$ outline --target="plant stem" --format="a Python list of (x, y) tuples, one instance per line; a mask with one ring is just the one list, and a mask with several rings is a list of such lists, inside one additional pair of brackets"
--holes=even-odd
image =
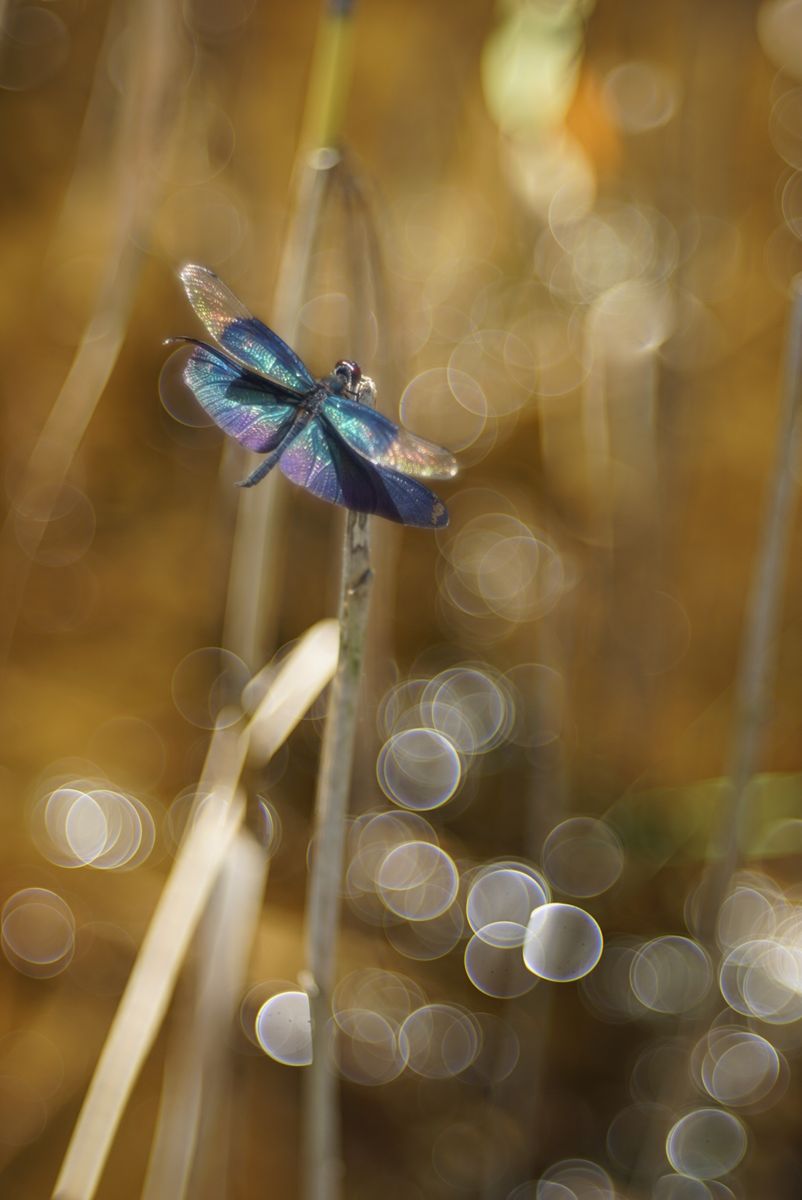
[[(802, 277), (797, 277), (793, 287), (790, 323), (784, 359), (784, 378), (774, 466), (767, 491), (762, 530), (746, 612), (744, 631), (736, 682), (736, 701), (728, 768), (730, 792), (712, 848), (714, 857), (702, 882), (694, 931), (715, 958), (717, 952), (716, 927), (718, 916), (740, 858), (740, 840), (746, 818), (750, 784), (756, 773), (777, 663), (777, 637), (796, 489), (794, 470), (796, 458), (799, 415), (802, 408)], [(678, 1018), (674, 1035), (677, 1047), (675, 1066), (665, 1079), (658, 1100), (665, 1109), (676, 1110), (685, 1102), (688, 1085), (688, 1062), (682, 1044), (696, 1041), (715, 1015), (715, 994), (710, 995), (702, 1009)], [(657, 1117), (641, 1139), (642, 1150), (629, 1176), (629, 1185), (646, 1188), (653, 1166), (649, 1151)]]
[[(156, 907), (98, 1061), (59, 1174), (54, 1197), (58, 1200), (92, 1200), (124, 1109), (146, 1057), (161, 1027), (179, 972), (213, 888), (235, 845), (245, 808), (239, 781), (248, 756), (255, 765), (263, 765), (282, 743), (335, 672), (335, 656), (329, 623), (322, 623), (307, 632), (279, 667), (250, 721), (214, 730), (187, 831)], [(195, 1117), (181, 1111), (174, 1115), (188, 1137), (195, 1139)], [(200, 1101), (185, 1090), (182, 1097), (190, 1097), (193, 1112), (200, 1114)]]
[(756, 772), (776, 674), (778, 631), (797, 487), (794, 468), (797, 460), (799, 415), (802, 408), (802, 276), (797, 276), (793, 285), (791, 312), (784, 361), (784, 378), (774, 465), (766, 499), (762, 530), (747, 607), (743, 640), (736, 685), (736, 706), (728, 769), (730, 793), (714, 850), (716, 854), (703, 888), (698, 931), (712, 945), (717, 915), (739, 861), (741, 840), (748, 813), (749, 787)]
[[(10, 649), (32, 560), (52, 516), (57, 498), (122, 349), (145, 251), (142, 247), (163, 189), (159, 180), (171, 149), (177, 121), (176, 89), (178, 44), (169, 7), (157, 0), (148, 0), (132, 8), (131, 77), (117, 120), (113, 169), (108, 181), (116, 219), (95, 304), (74, 354), (72, 363), (22, 472), (22, 480), (0, 531), (0, 551), (4, 560), (0, 574), (0, 661)], [(13, 532), (15, 504), (36, 498), (37, 521), (32, 525), (33, 540), (24, 558), (20, 559)]]
[[(306, 1200), (332, 1200), (340, 1194), (341, 1170), (338, 1085), (331, 1058), (329, 1027), (335, 973), (347, 810), (353, 759), (359, 692), (371, 588), (368, 517), (349, 511), (346, 522), (341, 575), (339, 664), (331, 688), (318, 778), (312, 860), (307, 899), (307, 966), (303, 982), (310, 998), (313, 1062), (306, 1072), (303, 1118), (303, 1195)], [(358, 399), (373, 404), (374, 391), (372, 382), (365, 380)]]
[[(271, 322), (292, 345), (296, 340), (299, 314), (307, 286), (311, 261), (333, 171), (340, 159), (336, 148), (351, 77), (353, 32), (350, 3), (326, 1), (319, 22), (291, 187), (290, 215), (275, 290)], [(267, 647), (272, 647), (278, 619), (278, 595), (273, 581), (281, 575), (282, 533), (284, 502), (277, 471), (258, 488), (243, 490), (239, 495), (222, 643), (255, 669), (265, 660)]]
[[(275, 471), (258, 487), (241, 490), (239, 494), (229, 573), (222, 645), (239, 655), (253, 670), (262, 664), (274, 648), (279, 599), (282, 593), (275, 581), (282, 576), (284, 497), (279, 472)], [(295, 342), (298, 329), (298, 316), (306, 289), (310, 262), (336, 156), (332, 160), (308, 155), (297, 164), (294, 202), (275, 293), (272, 321), (291, 344)], [(245, 470), (249, 472), (259, 459), (250, 455)]]

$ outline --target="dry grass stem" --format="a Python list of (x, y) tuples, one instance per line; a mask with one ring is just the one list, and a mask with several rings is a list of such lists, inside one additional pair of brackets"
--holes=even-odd
[(193, 995), (188, 1011), (178, 1013), (167, 1063), (159, 1113), (142, 1200), (159, 1200), (166, 1195), (178, 1200), (186, 1195), (193, 1177), (192, 1195), (217, 1196), (225, 1193), (227, 1158), (219, 1142), (217, 1117), (225, 1104), (228, 1048), (233, 1020), (243, 991), (248, 963), (260, 917), (268, 861), (263, 849), (245, 829), (240, 829), (222, 866), (200, 929), (197, 961), (192, 979)]
[(57, 1200), (88, 1200), (93, 1196), (127, 1100), (164, 1018), (179, 971), (211, 891), (235, 837), (244, 813), (243, 798), (224, 785), (209, 796), (181, 847), (150, 924), (103, 1049), (53, 1192)]
[[(55, 1196), (60, 1200), (88, 1200), (94, 1193), (127, 1100), (163, 1020), (178, 974), (213, 887), (228, 859), (242, 821), (244, 806), (238, 787), (247, 752), (250, 726), (241, 722), (231, 728), (218, 730), (213, 738), (186, 834), (159, 900), (106, 1041), (86, 1097), (57, 1182)], [(270, 711), (278, 712), (282, 729), (288, 734), (335, 671), (336, 655), (333, 640), (321, 643), (318, 626), (290, 652), (275, 677), (281, 699), (277, 704), (269, 686), (252, 718), (262, 730), (263, 742), (276, 748), (279, 740), (266, 738), (263, 726)], [(288, 679), (302, 677), (299, 665), (309, 664), (309, 637), (317, 647), (314, 668), (305, 680), (306, 687), (293, 686), (294, 710), (288, 698)], [(252, 888), (248, 903), (252, 906)]]
[[(340, 1194), (340, 1151), (338, 1083), (331, 1060), (329, 1043), (332, 994), (335, 980), (346, 823), (353, 760), (361, 674), (371, 590), (369, 523), (366, 514), (347, 513), (341, 578), (339, 662), (331, 689), (319, 769), (313, 838), (314, 852), (310, 868), (306, 910), (307, 938), (305, 985), (310, 1001), (313, 1061), (305, 1075), (305, 1092), (302, 1170), (305, 1200), (331, 1200)], [(364, 402), (373, 403), (373, 384), (366, 379), (359, 397)]]
[(727, 776), (731, 787), (714, 851), (716, 858), (709, 870), (702, 894), (699, 928), (708, 945), (714, 945), (715, 921), (740, 857), (740, 845), (748, 816), (750, 785), (758, 769), (762, 742), (771, 706), (778, 660), (780, 619), (798, 485), (795, 469), (798, 460), (800, 412), (802, 408), (802, 276), (794, 281), (786, 348), (774, 464), (768, 485), (762, 527), (746, 610), (742, 645), (736, 685), (735, 710)]
[[(340, 125), (350, 79), (351, 22), (347, 11), (337, 12), (327, 3), (321, 16), (291, 188), (290, 214), (277, 278), (271, 321), (290, 345), (297, 339), (298, 317), (307, 288), (310, 264), (316, 246), (321, 217), (339, 155), (333, 148), (339, 139)], [(259, 488), (241, 491), (238, 502), (224, 623), (224, 644), (250, 665), (263, 661), (267, 649), (274, 643), (279, 591), (272, 582), (281, 575), (285, 502), (278, 472), (274, 472)]]
[[(158, 165), (171, 145), (171, 116), (178, 108), (169, 98), (175, 86), (175, 40), (170, 9), (159, 0), (146, 0), (138, 9), (132, 44), (133, 61), (132, 80), (120, 118), (115, 152), (117, 175), (115, 189), (116, 224), (96, 302), (65, 379), (25, 467), (16, 498), (18, 502), (34, 503), (38, 518), (35, 529), (41, 542), (63, 483), (117, 361), (125, 337), (137, 280), (144, 255), (143, 236), (150, 224), (160, 192)], [(39, 544), (29, 545), (27, 557), (13, 574), (6, 569), (6, 584), (14, 590), (5, 598), (0, 633), (0, 654), (5, 654), (12, 638), (27, 578), (27, 568)], [(4, 556), (17, 558), (11, 527), (13, 509), (3, 525), (0, 542)]]

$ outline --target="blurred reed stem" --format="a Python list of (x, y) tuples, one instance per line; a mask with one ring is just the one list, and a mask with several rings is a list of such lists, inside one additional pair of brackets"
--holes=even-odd
[(350, 85), (353, 62), (353, 0), (325, 0), (324, 11), (319, 22), (309, 82), (300, 142), (301, 147), (330, 147), (337, 144), (340, 137)]
[(231, 759), (225, 778), (218, 782), (181, 847), (146, 934), (93, 1075), (55, 1187), (55, 1200), (90, 1200), (95, 1193), (115, 1134), (136, 1080), (164, 1019), (180, 968), (221, 867), (233, 843), (245, 810), (237, 787), (246, 745), (239, 733), (226, 730), (220, 733)]
[[(232, 727), (215, 729), (182, 842), (156, 907), (99, 1058), (53, 1193), (57, 1200), (91, 1200), (97, 1188), (112, 1142), (137, 1078), (161, 1026), (181, 968), (217, 879), (231, 870), (230, 855), (248, 855), (248, 874), (258, 879), (251, 840), (237, 842), (245, 809), (240, 780), (246, 761), (264, 767), (332, 677), (337, 663), (333, 622), (319, 622), (302, 637), (273, 674), (249, 722), (242, 718)], [(201, 1085), (206, 1082), (200, 1071), (174, 1076), (176, 1095), (192, 1110), (174, 1113), (184, 1138), (169, 1158), (160, 1157), (158, 1127), (155, 1151), (164, 1178), (176, 1179), (183, 1186), (190, 1167), (201, 1111)], [(221, 971), (218, 959), (206, 958), (206, 982), (198, 999), (205, 1011), (200, 1022), (204, 1040), (218, 1035), (230, 1012), (236, 978), (216, 980), (208, 973)], [(244, 967), (249, 941), (245, 930), (232, 937), (225, 954), (232, 974)], [(221, 924), (230, 926), (234, 909), (247, 925), (246, 908), (253, 905), (255, 883), (236, 895)], [(217, 1058), (217, 1048), (210, 1044), (210, 1065)], [(175, 1191), (151, 1193), (176, 1198)], [(227, 936), (218, 921), (218, 937)]]
[[(299, 314), (307, 287), (310, 265), (332, 176), (340, 158), (336, 147), (350, 83), (352, 60), (351, 4), (328, 1), (320, 18), (291, 186), (292, 201), (274, 295), (272, 321), (281, 335), (292, 344), (297, 340)], [(274, 583), (281, 575), (282, 531), (285, 502), (278, 471), (273, 473), (258, 489), (244, 489), (239, 496), (224, 624), (224, 644), (253, 668), (264, 660), (266, 648), (274, 644), (281, 590)]]
[[(715, 959), (719, 958), (716, 931), (718, 915), (740, 861), (741, 836), (747, 821), (750, 786), (758, 768), (763, 737), (769, 714), (777, 666), (780, 617), (797, 488), (795, 469), (798, 455), (799, 423), (802, 406), (802, 276), (793, 282), (789, 327), (785, 349), (781, 403), (774, 462), (767, 488), (761, 534), (745, 614), (744, 630), (735, 688), (735, 706), (727, 776), (731, 786), (716, 834), (711, 838), (713, 859), (702, 880), (694, 931)], [(658, 1103), (668, 1110), (677, 1110), (684, 1104), (689, 1084), (687, 1049), (709, 1025), (714, 1016), (717, 992), (712, 992), (702, 1009), (677, 1018), (674, 1035), (677, 1047), (675, 1066), (664, 1081)], [(642, 1148), (627, 1182), (636, 1187), (646, 1187), (654, 1170), (649, 1148), (660, 1119), (657, 1108), (652, 1123), (641, 1139)]]
[[(17, 503), (35, 501), (37, 519), (26, 555), (12, 571), (6, 562), (0, 624), (0, 658), (4, 657), (12, 639), (30, 568), (55, 507), (57, 497), (117, 361), (124, 339), (153, 214), (162, 189), (160, 163), (170, 145), (175, 126), (178, 47), (171, 6), (162, 0), (146, 0), (133, 8), (130, 69), (131, 79), (119, 117), (114, 152), (117, 171), (110, 188), (117, 219), (97, 299), (66, 376), (22, 474), (22, 480), (14, 498)], [(12, 504), (0, 534), (0, 546), (4, 558), (20, 559), (14, 540)], [(106, 61), (100, 61), (97, 72), (106, 72)]]
[[(339, 661), (331, 688), (318, 777), (313, 844), (306, 908), (307, 935), (306, 968), (303, 982), (309, 996), (312, 1030), (312, 1063), (306, 1072), (303, 1112), (302, 1191), (305, 1200), (334, 1200), (341, 1192), (341, 1156), (338, 1081), (331, 1054), (330, 1025), (335, 977), (347, 814), (353, 760), (362, 664), (366, 639), (372, 575), (370, 567), (369, 528), (367, 514), (348, 512), (342, 554)], [(372, 405), (375, 397), (372, 382), (365, 379), (357, 398)]]
[(781, 404), (774, 463), (767, 490), (761, 534), (746, 610), (743, 637), (736, 684), (736, 701), (727, 775), (730, 781), (730, 792), (714, 847), (714, 860), (707, 873), (701, 896), (699, 932), (709, 946), (714, 946), (717, 915), (740, 859), (740, 844), (748, 816), (750, 785), (758, 768), (764, 733), (770, 710), (777, 667), (779, 625), (797, 491), (795, 468), (798, 457), (799, 418), (802, 407), (802, 275), (793, 280), (790, 317), (785, 351)]
[(228, 1147), (229, 1050), (232, 1020), (244, 989), (248, 964), (259, 923), (269, 861), (262, 847), (246, 829), (240, 829), (222, 866), (197, 935), (197, 955), (188, 1007), (174, 1022), (165, 1071), (160, 1107), (142, 1200), (180, 1200), (189, 1193), (195, 1197), (224, 1195), (227, 1189)]
[[(276, 584), (282, 575), (281, 564), (285, 500), (279, 473), (274, 471), (258, 488), (240, 490), (231, 555), (222, 644), (243, 659), (252, 669), (266, 658), (268, 649), (274, 645), (282, 588)], [(297, 340), (298, 318), (307, 284), (310, 262), (316, 242), (316, 234), (330, 185), (331, 170), (338, 156), (309, 155), (297, 164), (295, 196), (275, 293), (272, 322), (291, 345)]]

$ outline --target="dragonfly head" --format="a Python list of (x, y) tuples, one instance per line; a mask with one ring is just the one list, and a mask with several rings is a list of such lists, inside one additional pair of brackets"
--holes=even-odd
[(361, 368), (356, 362), (348, 360), (341, 360), (336, 363), (333, 373), (335, 377), (341, 384), (342, 390), (346, 392), (355, 393), (358, 389), (362, 376)]

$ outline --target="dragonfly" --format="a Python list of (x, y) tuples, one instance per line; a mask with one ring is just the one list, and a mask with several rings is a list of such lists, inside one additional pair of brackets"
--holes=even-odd
[(418, 479), (449, 479), (458, 472), (457, 460), (447, 449), (412, 434), (356, 398), (370, 382), (353, 360), (339, 360), (329, 375), (317, 379), (295, 353), (277, 334), (256, 318), (209, 268), (189, 263), (178, 272), (190, 304), (217, 346), (186, 336), (167, 339), (167, 343), (188, 343), (193, 347), (183, 368), (183, 379), (205, 411), (223, 431), (247, 449), (266, 457), (238, 486), (253, 487), (277, 465), (289, 480), (328, 502), (411, 526), (441, 528), (449, 522), (445, 504)]

